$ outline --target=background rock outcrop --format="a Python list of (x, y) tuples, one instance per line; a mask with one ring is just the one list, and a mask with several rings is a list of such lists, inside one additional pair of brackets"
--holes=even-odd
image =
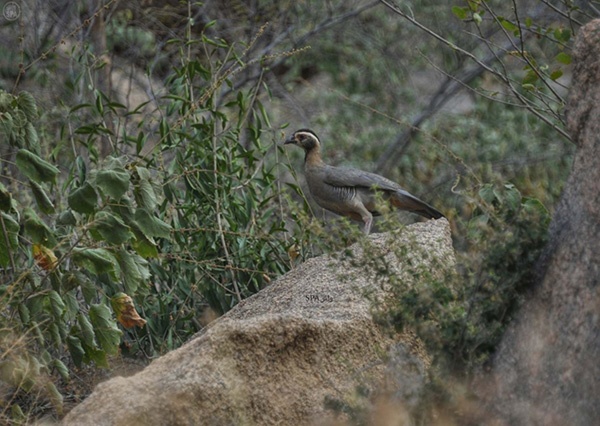
[(533, 295), (506, 334), (496, 357), (493, 370), (494, 379), (488, 390), (489, 398), (500, 420), (495, 424), (518, 425), (586, 425), (600, 424), (600, 160), (600, 20), (596, 20), (582, 28), (575, 43), (574, 54), (575, 65), (567, 110), (568, 129), (577, 148), (572, 170), (550, 228), (550, 240), (540, 263), (540, 282)]
[[(363, 255), (385, 257), (400, 276), (415, 280), (407, 270), (406, 263), (419, 264), (431, 271), (443, 264), (447, 271), (455, 266), (448, 222), (443, 219), (411, 225), (396, 233), (374, 235), (348, 249), (338, 257), (324, 256), (308, 260), (257, 294), (245, 300), (224, 316), (216, 320), (186, 345), (162, 357), (137, 374), (127, 378), (117, 377), (99, 385), (90, 397), (70, 412), (63, 422), (67, 425), (234, 425), (274, 425), (329, 424), (338, 415), (332, 407), (365, 395), (372, 401), (378, 391), (386, 388), (386, 378), (393, 382), (398, 403), (408, 410), (417, 403), (425, 381), (429, 361), (418, 340), (409, 334), (392, 336), (374, 323), (371, 312), (372, 306), (364, 295), (385, 291), (385, 284), (367, 268), (358, 266)], [(402, 243), (408, 250), (409, 262), (398, 259), (392, 247)], [(381, 359), (388, 352), (394, 361), (395, 371)]]

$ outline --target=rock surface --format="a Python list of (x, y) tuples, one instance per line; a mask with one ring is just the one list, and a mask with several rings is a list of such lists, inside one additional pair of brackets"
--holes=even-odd
[[(418, 402), (418, 396), (424, 384), (429, 361), (418, 340), (409, 334), (390, 336), (374, 323), (369, 302), (363, 295), (365, 291), (380, 292), (383, 285), (366, 270), (347, 259), (359, 259), (365, 251), (372, 256), (386, 256), (398, 273), (403, 274), (403, 260), (396, 257), (390, 246), (400, 242), (415, 249), (410, 251), (411, 260), (431, 269), (440, 263), (451, 269), (455, 265), (448, 221), (442, 219), (411, 225), (394, 234), (377, 234), (347, 249), (341, 257), (324, 256), (308, 260), (257, 294), (245, 300), (224, 316), (216, 320), (184, 346), (158, 359), (136, 375), (126, 378), (118, 377), (100, 384), (90, 396), (68, 414), (63, 423), (67, 425), (278, 425), (331, 424), (339, 415), (330, 406), (356, 398), (360, 390), (371, 397), (385, 387), (386, 375), (405, 383), (396, 393), (401, 403), (409, 408)], [(397, 365), (403, 366), (405, 371), (390, 371), (381, 358), (390, 350)]]
[(550, 228), (550, 241), (540, 263), (541, 279), (535, 292), (504, 337), (495, 360), (492, 380), (488, 390), (490, 403), (500, 419), (494, 425), (600, 425), (600, 19), (588, 24), (580, 30), (574, 48), (574, 71), (567, 111), (568, 129), (577, 148), (572, 170)]

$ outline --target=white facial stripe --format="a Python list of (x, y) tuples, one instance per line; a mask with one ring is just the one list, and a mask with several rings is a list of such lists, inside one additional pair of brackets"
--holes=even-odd
[(299, 135), (300, 135), (311, 138), (312, 139), (317, 142), (318, 142), (318, 140), (314, 134), (307, 132), (296, 132), (297, 137)]

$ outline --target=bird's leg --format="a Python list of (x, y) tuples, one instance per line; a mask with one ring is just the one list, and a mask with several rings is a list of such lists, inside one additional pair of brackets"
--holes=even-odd
[(364, 223), (364, 233), (367, 235), (369, 235), (370, 231), (372, 225), (373, 217), (370, 213), (366, 213), (369, 215), (364, 215), (362, 218), (362, 219)]

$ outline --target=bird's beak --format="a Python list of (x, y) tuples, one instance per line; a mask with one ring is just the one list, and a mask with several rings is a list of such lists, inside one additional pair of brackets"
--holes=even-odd
[(284, 143), (284, 145), (289, 144), (295, 144), (298, 142), (294, 139), (296, 138), (291, 137), (290, 138), (285, 140)]

